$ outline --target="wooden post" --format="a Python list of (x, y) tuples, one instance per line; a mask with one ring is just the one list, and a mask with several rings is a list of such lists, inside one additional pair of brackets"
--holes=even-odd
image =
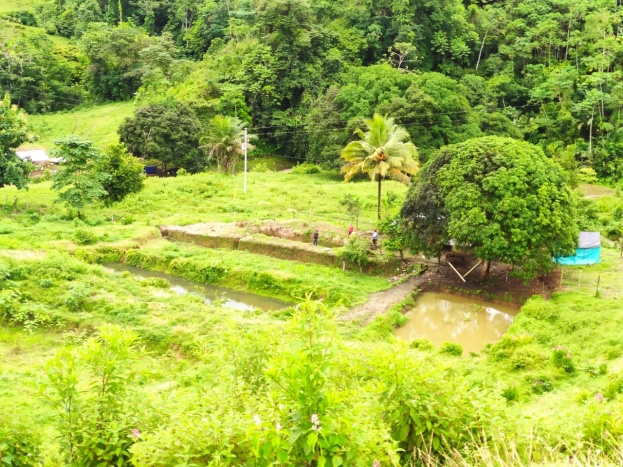
[(471, 268), (463, 277), (466, 277), (482, 263), (482, 261), (479, 261), (476, 265)]
[(583, 270), (580, 270), (580, 275), (579, 280), (578, 287), (581, 287), (582, 279)]
[(563, 283), (563, 279), (564, 269), (561, 269), (561, 271), (560, 282), (559, 287), (562, 287)]
[(596, 294), (597, 296), (599, 292), (600, 278), (600, 274), (598, 275), (597, 286), (596, 290)]
[(461, 279), (463, 282), (467, 282), (466, 281), (463, 276), (459, 273), (453, 265), (448, 261), (447, 263)]

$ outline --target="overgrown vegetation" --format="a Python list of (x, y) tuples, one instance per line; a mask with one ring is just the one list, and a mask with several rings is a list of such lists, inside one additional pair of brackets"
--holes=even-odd
[[(621, 113), (621, 5), (611, 1), (532, 0), (486, 1), (165, 0), (160, 2), (120, 0), (0, 1), (0, 314), (0, 464), (11, 466), (111, 465), (369, 466), (621, 465), (623, 461), (623, 359), (620, 238), (623, 234)], [(605, 237), (599, 266), (560, 269), (560, 288), (548, 301), (537, 295), (527, 301), (505, 335), (475, 354), (450, 341), (436, 347), (424, 338), (407, 344), (392, 338), (415, 299), (410, 295), (364, 322), (348, 322), (348, 310), (393, 285), (386, 277), (361, 273), (381, 255), (411, 260), (391, 280), (408, 280), (408, 271), (421, 270), (409, 253), (437, 256), (448, 239), (469, 246), (486, 262), (501, 259), (526, 278), (551, 270), (551, 254), (572, 252), (577, 230), (600, 230)], [(310, 238), (319, 229), (321, 250), (360, 268), (353, 272), (233, 249), (219, 249), (167, 241), (158, 227), (204, 222), (274, 241), (267, 248)], [(212, 286), (221, 286), (287, 301), (279, 311), (229, 307), (225, 295), (208, 300), (194, 290), (172, 287), (167, 279), (112, 272), (105, 264), (121, 262)], [(51, 148), (55, 140), (62, 165), (29, 180), (30, 165), (19, 160), (14, 149), (27, 142)], [(248, 185), (238, 173), (240, 154), (253, 148)], [(160, 165), (171, 178), (143, 178), (141, 165)], [(297, 240), (263, 236), (269, 222)], [(369, 248), (372, 229), (381, 230), (380, 248)], [(360, 181), (358, 173), (367, 173), (378, 185)], [(255, 143), (243, 147), (245, 130)], [(404, 182), (382, 185), (384, 177)]]

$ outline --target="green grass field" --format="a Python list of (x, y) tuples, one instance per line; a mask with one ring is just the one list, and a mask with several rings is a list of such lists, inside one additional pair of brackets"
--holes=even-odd
[(37, 5), (47, 3), (47, 0), (0, 0), (0, 13), (9, 13), (17, 11), (25, 10), (32, 11)]
[(0, 20), (0, 36), (11, 42), (16, 42), (24, 38), (40, 35), (44, 35), (53, 42), (56, 46), (65, 46), (71, 44), (72, 41), (64, 37), (53, 35), (47, 35), (45, 31), (41, 28), (24, 25), (2, 20)]
[(117, 130), (126, 117), (130, 117), (133, 113), (135, 106), (134, 102), (125, 102), (98, 106), (74, 111), (51, 114), (29, 116), (29, 121), (33, 133), (40, 138), (33, 145), (50, 150), (53, 146), (54, 140), (72, 134), (94, 141), (97, 146), (104, 148), (109, 145), (118, 142)]

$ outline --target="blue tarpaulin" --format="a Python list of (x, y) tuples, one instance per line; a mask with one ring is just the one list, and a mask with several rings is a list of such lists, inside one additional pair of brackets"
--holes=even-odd
[(578, 244), (578, 247), (574, 256), (560, 257), (554, 258), (554, 261), (562, 265), (586, 265), (599, 263), (600, 261), (601, 241), (599, 232), (580, 232)]

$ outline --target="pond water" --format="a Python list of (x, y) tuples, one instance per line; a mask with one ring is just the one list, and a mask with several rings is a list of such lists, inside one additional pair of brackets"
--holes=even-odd
[(406, 324), (395, 331), (396, 336), (408, 342), (420, 338), (426, 338), (438, 346), (446, 341), (461, 344), (465, 352), (478, 352), (488, 343), (499, 340), (506, 332), (518, 310), (509, 306), (493, 304), (482, 300), (457, 296), (445, 293), (426, 292), (418, 295), (415, 307), (409, 311), (405, 315), (409, 320)]
[(145, 270), (128, 265), (119, 263), (109, 263), (102, 265), (108, 269), (117, 272), (130, 272), (135, 278), (140, 280), (146, 278), (161, 278), (166, 280), (171, 286), (171, 291), (180, 295), (189, 294), (193, 294), (198, 295), (204, 298), (204, 302), (209, 304), (218, 301), (221, 306), (240, 311), (249, 311), (255, 309), (261, 309), (265, 311), (278, 310), (286, 308), (292, 304), (275, 299), (261, 296), (252, 293), (236, 291), (231, 289), (203, 284), (187, 280), (181, 277), (160, 272)]

